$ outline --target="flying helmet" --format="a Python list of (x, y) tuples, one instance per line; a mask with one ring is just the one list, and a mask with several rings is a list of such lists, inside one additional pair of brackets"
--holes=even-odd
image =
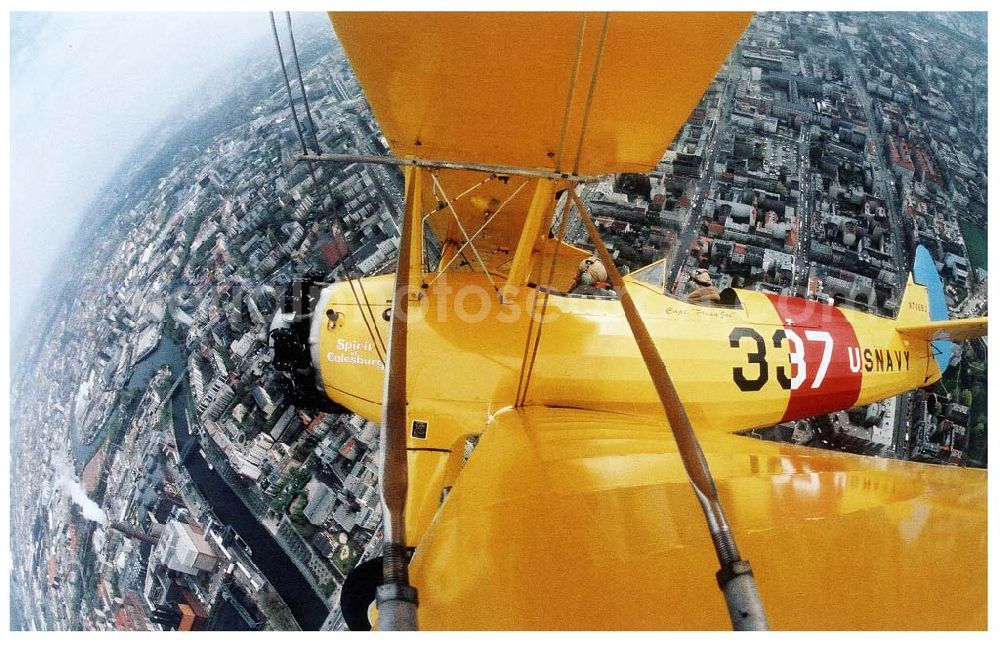
[(608, 278), (608, 274), (606, 269), (602, 262), (595, 256), (592, 256), (583, 260), (579, 265), (578, 272), (581, 282), (588, 284), (593, 284), (599, 282), (606, 282)]
[(702, 268), (695, 271), (691, 279), (697, 284), (703, 286), (707, 286), (711, 284), (711, 279), (709, 274), (707, 270)]

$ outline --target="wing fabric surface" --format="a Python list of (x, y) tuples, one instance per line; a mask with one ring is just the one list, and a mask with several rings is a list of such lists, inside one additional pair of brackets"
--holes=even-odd
[(395, 156), (486, 163), (591, 175), (651, 171), (748, 24), (750, 13), (416, 13), (330, 13), (331, 20)]
[[(662, 423), (626, 416), (556, 408), (524, 408), (495, 416), (416, 552), (410, 574), (420, 593), (420, 625), (426, 629), (729, 629), (729, 617), (713, 576), (718, 566), (703, 519), (670, 434)], [(986, 472), (872, 458), (768, 442), (733, 435), (713, 434), (703, 437), (703, 446), (742, 555), (752, 563), (770, 625), (776, 629), (986, 629)], [(913, 604), (920, 597), (938, 600)]]

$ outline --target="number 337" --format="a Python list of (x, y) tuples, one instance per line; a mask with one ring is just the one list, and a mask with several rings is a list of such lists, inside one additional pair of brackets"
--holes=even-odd
[[(729, 340), (731, 348), (742, 348), (744, 340), (752, 341), (751, 350), (747, 354), (748, 367), (736, 366), (732, 371), (734, 383), (743, 391), (757, 391), (764, 387), (769, 378), (769, 372), (764, 338), (754, 328), (738, 327), (733, 329), (729, 336)], [(781, 365), (774, 367), (774, 376), (782, 389), (798, 390), (806, 380), (808, 368), (805, 358), (805, 344), (801, 337), (793, 330), (780, 328), (773, 333), (771, 340), (774, 348), (780, 349), (783, 341), (788, 341), (789, 351), (790, 370), (786, 372), (786, 367)], [(822, 358), (810, 385), (811, 389), (819, 388), (826, 376), (833, 350), (833, 339), (829, 332), (809, 329), (804, 332), (807, 341), (823, 343)], [(755, 373), (749, 366), (756, 366)]]

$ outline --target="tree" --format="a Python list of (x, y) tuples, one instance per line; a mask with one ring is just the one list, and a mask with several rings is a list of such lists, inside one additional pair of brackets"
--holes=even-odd
[(961, 391), (960, 396), (960, 400), (963, 405), (967, 407), (971, 407), (972, 403), (973, 396), (970, 389), (966, 388)]
[(307, 498), (303, 495), (299, 495), (291, 504), (288, 515), (292, 522), (297, 525), (304, 525), (309, 524), (309, 520), (304, 514), (304, 509), (307, 504)]
[(293, 449), (293, 458), (300, 462), (305, 460), (311, 454), (313, 450), (319, 443), (319, 439), (314, 435), (309, 434), (304, 436), (301, 440), (296, 443)]
[(283, 492), (281, 492), (271, 501), (269, 505), (269, 509), (276, 514), (280, 514), (283, 510), (286, 502), (285, 497)]

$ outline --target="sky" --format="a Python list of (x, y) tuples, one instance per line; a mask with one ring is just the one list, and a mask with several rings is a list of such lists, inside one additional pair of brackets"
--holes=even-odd
[(63, 256), (89, 205), (133, 148), (193, 90), (215, 71), (233, 64), (252, 47), (273, 47), (267, 13), (59, 13), (10, 13), (10, 72), (11, 322), (15, 336), (26, 311), (34, 301), (51, 266)]

